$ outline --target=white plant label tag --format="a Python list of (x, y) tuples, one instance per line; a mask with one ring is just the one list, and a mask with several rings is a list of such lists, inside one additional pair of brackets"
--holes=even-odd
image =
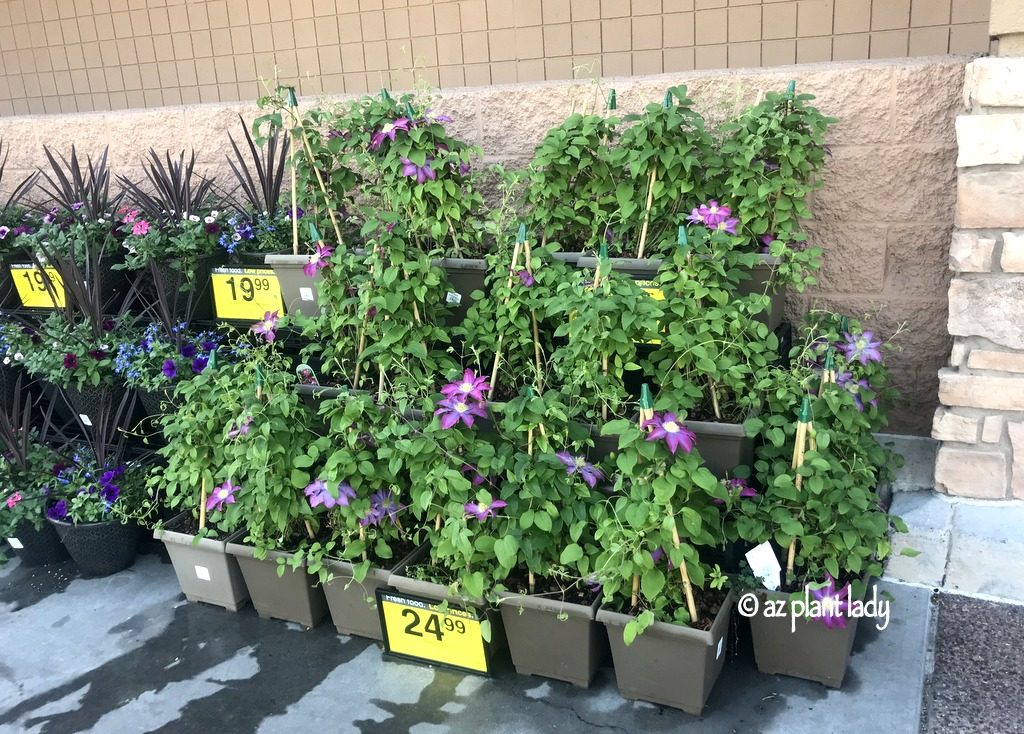
[(462, 296), (460, 293), (454, 292), (447, 292), (446, 297), (446, 304), (459, 305), (461, 304)]
[(766, 541), (746, 553), (745, 557), (755, 577), (762, 581), (767, 590), (777, 590), (780, 585), (780, 577), (781, 567), (770, 543)]
[(308, 287), (300, 287), (300, 297), (302, 301), (313, 301), (314, 299), (313, 289)]
[(205, 566), (196, 565), (195, 568), (196, 575), (200, 580), (207, 581), (211, 581), (211, 576), (208, 568), (204, 567)]
[(716, 660), (721, 657), (723, 651), (724, 641), (724, 636), (719, 641), (717, 647), (716, 656)]
[(23, 549), (23, 545), (18, 538), (7, 538), (7, 541), (11, 547), (17, 550), (19, 549)]
[(90, 427), (93, 425), (90, 418), (87, 414), (79, 414), (80, 420), (85, 426)]

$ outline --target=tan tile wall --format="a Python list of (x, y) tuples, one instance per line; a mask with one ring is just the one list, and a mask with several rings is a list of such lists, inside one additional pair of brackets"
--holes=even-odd
[(642, 75), (698, 69), (770, 66), (809, 62), (988, 51), (988, 0), (433, 0), (0, 0), (0, 115), (78, 112), (254, 99), (264, 90), (259, 80), (275, 76), (297, 81), (301, 94), (358, 93), (386, 87), (411, 88), (415, 75), (441, 88), (605, 76)]

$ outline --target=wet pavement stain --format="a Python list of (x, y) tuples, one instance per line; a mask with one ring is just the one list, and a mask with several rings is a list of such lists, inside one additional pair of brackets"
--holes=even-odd
[(10, 604), (7, 611), (16, 611), (37, 604), (52, 595), (63, 593), (72, 582), (82, 576), (73, 561), (68, 560), (58, 564), (34, 568), (28, 568), (18, 564), (0, 576), (0, 608)]

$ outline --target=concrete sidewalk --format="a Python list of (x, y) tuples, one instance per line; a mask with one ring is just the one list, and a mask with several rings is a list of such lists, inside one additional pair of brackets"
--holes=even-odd
[(589, 691), (538, 678), (518, 676), (507, 666), (491, 679), (383, 659), (376, 643), (337, 635), (328, 622), (308, 633), (285, 623), (260, 620), (250, 607), (237, 614), (183, 601), (170, 566), (151, 554), (126, 571), (105, 579), (79, 579), (69, 566), (31, 573), (14, 563), (0, 570), (0, 732), (215, 732), (219, 734), (309, 731), (378, 733), (555, 732), (775, 732), (793, 734), (841, 731), (858, 722), (884, 722), (886, 732), (918, 732), (932, 607), (928, 590), (881, 582), (895, 596), (889, 628), (880, 632), (863, 619), (843, 690), (837, 692), (809, 682), (757, 673), (743, 623), (735, 624), (729, 661), (701, 719), (676, 710), (622, 700), (616, 690), (613, 669), (605, 668)]

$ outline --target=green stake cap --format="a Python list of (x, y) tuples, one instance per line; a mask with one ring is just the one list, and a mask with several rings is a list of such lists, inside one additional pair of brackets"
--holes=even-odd
[(607, 109), (611, 111), (617, 109), (617, 97), (615, 89), (611, 89), (608, 97), (607, 104)]
[(795, 94), (795, 80), (789, 80), (786, 93), (789, 98), (792, 98)]
[(665, 94), (664, 100), (663, 101), (663, 105), (665, 109), (672, 107), (672, 91), (668, 90)]
[(311, 241), (315, 243), (323, 241), (321, 236), (314, 222), (310, 221), (308, 224), (308, 228), (309, 234)]
[(525, 223), (520, 223), (517, 236), (517, 243), (524, 243), (526, 239), (526, 228)]
[(839, 330), (841, 334), (849, 333), (849, 320), (847, 316), (843, 315), (840, 318), (839, 326)]
[(679, 225), (677, 233), (677, 245), (685, 248), (688, 244), (688, 238), (685, 225)]
[(216, 347), (210, 351), (208, 358), (207, 365), (206, 369), (214, 369), (216, 366), (216, 358), (217, 352)]
[(293, 108), (297, 107), (297, 100), (294, 87), (286, 87), (287, 93), (288, 106)]
[(644, 382), (641, 387), (641, 393), (639, 401), (639, 407), (643, 410), (651, 410), (653, 407), (653, 402), (648, 384)]
[(827, 350), (824, 362), (824, 370), (830, 371), (834, 369), (834, 352), (831, 346)]
[(386, 88), (382, 88), (380, 92), (380, 96), (381, 100), (386, 101), (393, 101), (391, 97)]
[(406, 102), (405, 107), (405, 112), (406, 116), (410, 121), (414, 120), (416, 116), (410, 102)]
[(808, 423), (812, 420), (812, 414), (810, 397), (805, 395), (802, 399), (798, 418), (799, 422)]
[(608, 248), (607, 243), (602, 242), (599, 249), (599, 258), (603, 261), (609, 258)]

